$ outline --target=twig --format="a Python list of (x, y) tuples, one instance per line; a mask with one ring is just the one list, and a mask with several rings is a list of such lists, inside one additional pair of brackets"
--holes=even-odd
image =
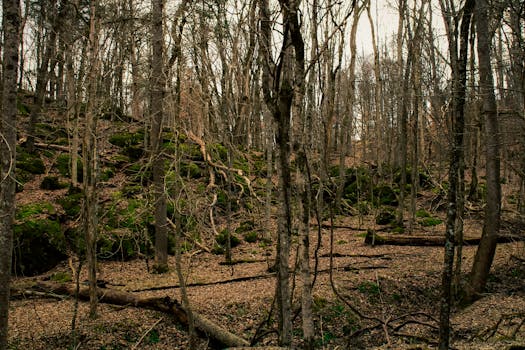
[(137, 349), (140, 344), (147, 334), (149, 334), (164, 318), (165, 317), (161, 317), (147, 330), (145, 331), (132, 348), (133, 349)]

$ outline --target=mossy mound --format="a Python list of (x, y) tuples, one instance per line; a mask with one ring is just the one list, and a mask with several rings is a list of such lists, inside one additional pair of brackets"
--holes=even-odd
[(13, 273), (17, 275), (32, 276), (40, 274), (49, 270), (66, 258), (66, 240), (60, 225), (59, 220), (53, 207), (50, 203), (37, 203), (20, 207), (17, 211), (14, 229)]
[(44, 177), (40, 185), (40, 188), (46, 190), (57, 190), (65, 188), (68, 186), (66, 183), (62, 183), (60, 182), (58, 177), (54, 176), (47, 176), (45, 177)]
[[(60, 154), (57, 158), (54, 165), (62, 177), (67, 177), (67, 178), (71, 177), (71, 158), (69, 154)], [(82, 161), (79, 156), (77, 159), (77, 181), (81, 183), (83, 180), (83, 165)]]
[[(215, 238), (217, 244), (224, 248), (227, 244), (228, 236), (228, 230), (224, 228)], [(241, 242), (241, 241), (235, 234), (231, 233), (230, 234), (230, 245), (232, 248), (238, 246)]]
[(37, 153), (28, 153), (20, 147), (17, 151), (16, 167), (28, 173), (33, 174), (44, 174), (46, 169), (43, 161)]
[(376, 224), (381, 225), (386, 225), (394, 223), (396, 219), (395, 214), (389, 211), (382, 211), (376, 216), (375, 220)]
[(136, 132), (128, 132), (115, 134), (110, 137), (109, 142), (114, 145), (122, 148), (122, 154), (128, 157), (132, 160), (137, 160), (141, 158), (144, 154), (144, 147), (143, 145), (145, 136), (144, 131), (138, 131)]
[(386, 205), (393, 206), (397, 206), (398, 202), (396, 190), (395, 190), (390, 186), (386, 184), (376, 186), (373, 190), (374, 202), (376, 206)]
[(80, 214), (81, 207), (81, 203), (83, 196), (82, 189), (74, 187), (70, 187), (67, 193), (64, 197), (58, 199), (58, 202), (62, 207), (69, 218), (74, 219)]

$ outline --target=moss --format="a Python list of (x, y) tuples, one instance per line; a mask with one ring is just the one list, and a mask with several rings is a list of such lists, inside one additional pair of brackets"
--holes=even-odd
[(115, 134), (110, 137), (108, 141), (112, 144), (119, 147), (123, 148), (138, 145), (142, 143), (144, 139), (144, 131), (139, 131), (137, 132), (128, 132)]
[(193, 179), (197, 179), (202, 177), (202, 171), (200, 167), (193, 162), (182, 162), (180, 165), (180, 170), (181, 176), (187, 177)]
[(245, 232), (243, 236), (245, 241), (249, 243), (253, 243), (258, 241), (259, 237), (258, 233), (254, 231), (248, 231), (250, 232)]
[(97, 251), (98, 255), (101, 259), (112, 260), (118, 260), (122, 259), (126, 261), (132, 259), (137, 258), (139, 247), (134, 236), (131, 231), (120, 229), (116, 229), (105, 233), (98, 238), (97, 245)]
[(17, 209), (15, 216), (16, 220), (23, 220), (36, 215), (43, 214), (47, 215), (48, 214), (55, 214), (55, 210), (51, 203), (45, 202), (40, 203), (35, 203), (22, 206)]
[(221, 245), (217, 244), (215, 244), (211, 250), (212, 253), (216, 255), (220, 255), (224, 254), (225, 250)]
[[(227, 245), (228, 233), (230, 232), (226, 229), (224, 229), (215, 238), (216, 242), (220, 245), (224, 247)], [(240, 240), (235, 234), (231, 233), (230, 236), (230, 244), (232, 248), (238, 246), (241, 242)]]
[(75, 218), (79, 215), (81, 207), (80, 207), (83, 196), (81, 189), (77, 188), (71, 187), (65, 197), (59, 198), (57, 201), (62, 207), (66, 213), (70, 218)]
[(211, 154), (213, 159), (218, 159), (224, 162), (227, 162), (228, 158), (228, 149), (223, 145), (219, 143), (215, 143), (217, 144), (213, 144), (209, 147), (209, 151)]
[(379, 206), (380, 205), (384, 205), (397, 206), (398, 204), (397, 195), (395, 190), (391, 186), (384, 184), (377, 186), (373, 189), (374, 203)]
[(390, 231), (391, 232), (396, 234), (400, 234), (404, 233), (405, 230), (403, 226), (396, 225), (392, 227)]
[(72, 277), (70, 273), (66, 272), (55, 272), (57, 273), (53, 273), (50, 277), (50, 280), (61, 283), (65, 283), (70, 282), (72, 281)]
[(393, 213), (389, 211), (382, 211), (376, 216), (375, 220), (376, 224), (381, 225), (387, 225), (392, 223), (395, 222), (396, 217), (395, 217), (394, 213)]
[(27, 205), (18, 208), (16, 215), (16, 222), (14, 226), (14, 260), (13, 269), (16, 274), (21, 274), (29, 276), (39, 274), (50, 269), (66, 257), (65, 253), (66, 247), (66, 240), (53, 207), (50, 203), (45, 202)]
[(56, 190), (65, 188), (69, 185), (66, 183), (62, 183), (60, 182), (58, 177), (54, 176), (47, 176), (45, 177), (44, 177), (41, 183), (40, 188), (46, 190)]
[(16, 176), (16, 192), (21, 192), (23, 189), (25, 184), (33, 178), (33, 174), (21, 169), (17, 169), (15, 174)]
[[(62, 154), (57, 157), (55, 165), (56, 168), (61, 175), (65, 177), (71, 177), (71, 157), (67, 154)], [(82, 161), (79, 156), (77, 159), (77, 181), (82, 183), (83, 177), (83, 165)]]
[(37, 137), (41, 138), (47, 142), (51, 142), (56, 143), (56, 140), (61, 139), (66, 139), (67, 141), (68, 133), (64, 127), (42, 122), (35, 125), (35, 133)]
[(133, 146), (129, 146), (123, 147), (122, 154), (130, 158), (130, 160), (134, 161), (138, 160), (144, 156), (144, 149), (142, 146), (138, 146), (132, 145)]
[(19, 115), (24, 115), (26, 116), (30, 114), (30, 109), (28, 105), (24, 103), (19, 99), (17, 99), (17, 110)]
[(242, 170), (244, 174), (248, 174), (250, 171), (250, 166), (248, 161), (244, 158), (236, 158), (233, 162), (233, 166), (234, 168)]
[(29, 154), (23, 150), (19, 150), (17, 154), (16, 167), (27, 172), (31, 174), (45, 174), (45, 166), (43, 161), (38, 154)]
[(365, 281), (358, 285), (358, 289), (360, 293), (368, 295), (370, 297), (376, 297), (380, 294), (380, 290), (379, 285), (373, 282), (367, 281)]
[(418, 218), (422, 218), (431, 217), (431, 215), (424, 209), (420, 209), (416, 211), (415, 216)]
[(430, 217), (426, 217), (419, 220), (419, 222), (421, 225), (426, 227), (431, 226), (435, 226), (440, 224), (444, 221), (440, 220), (442, 219)]
[(191, 143), (182, 143), (180, 144), (179, 145), (179, 151), (181, 156), (194, 161), (204, 161), (202, 154), (198, 145)]
[(252, 220), (248, 220), (240, 223), (240, 225), (236, 228), (235, 232), (238, 233), (246, 232), (254, 230), (256, 226), (254, 221)]
[(106, 168), (101, 172), (100, 179), (101, 181), (106, 182), (115, 176), (115, 172), (113, 168)]

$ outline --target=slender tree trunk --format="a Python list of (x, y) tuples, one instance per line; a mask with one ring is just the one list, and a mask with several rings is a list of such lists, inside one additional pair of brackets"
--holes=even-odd
[(97, 182), (98, 172), (98, 148), (96, 135), (97, 131), (97, 113), (96, 109), (97, 83), (99, 69), (98, 42), (98, 22), (97, 13), (98, 1), (95, 0), (90, 3), (90, 24), (88, 58), (90, 67), (87, 79), (87, 96), (86, 119), (83, 142), (83, 185), (84, 195), (83, 218), (83, 229), (85, 235), (89, 290), (90, 292), (90, 308), (89, 313), (91, 318), (96, 318), (98, 302), (97, 293), (97, 262), (96, 251), (98, 216), (97, 210), (98, 198)]
[(166, 272), (168, 268), (167, 254), (168, 248), (167, 221), (167, 204), (166, 195), (164, 187), (165, 167), (165, 160), (161, 152), (163, 120), (164, 120), (164, 92), (166, 83), (164, 73), (164, 34), (163, 26), (164, 0), (152, 0), (152, 18), (151, 29), (152, 51), (152, 75), (151, 98), (151, 134), (150, 138), (151, 144), (151, 151), (153, 179), (153, 193), (155, 213), (155, 270), (160, 273)]
[(450, 340), (450, 310), (452, 302), (452, 286), (454, 259), (458, 212), (463, 211), (457, 207), (462, 204), (462, 200), (457, 201), (460, 194), (461, 168), (463, 160), (463, 143), (465, 125), (464, 116), (466, 89), (466, 71), (470, 22), (474, 8), (474, 0), (468, 0), (464, 7), (460, 31), (459, 56), (457, 39), (458, 31), (455, 26), (459, 19), (455, 13), (451, 12), (452, 5), (440, 2), (446, 25), (451, 63), (453, 87), (454, 92), (452, 98), (452, 135), (449, 171), (448, 207), (446, 224), (444, 260), (442, 279), (440, 314), (440, 328), (439, 349), (444, 350), (449, 348)]
[(488, 22), (481, 19), (488, 18), (489, 6), (487, 0), (476, 0), (476, 18), (480, 19), (476, 22), (477, 34), (477, 48), (479, 64), (479, 82), (483, 103), (483, 114), (485, 122), (486, 167), (487, 201), (485, 209), (485, 217), (482, 238), (474, 259), (469, 284), (467, 288), (467, 300), (474, 300), (484, 290), (495, 253), (500, 225), (501, 199), (500, 170), (500, 142), (499, 125), (491, 64), (491, 37), (489, 33)]
[(15, 168), (16, 150), (17, 80), (19, 53), (20, 0), (3, 0), (2, 5), (2, 29), (3, 35), (2, 84), (0, 130), (1, 139), (0, 144), (0, 349), (7, 349), (10, 284), (13, 238), (13, 223), (15, 211)]

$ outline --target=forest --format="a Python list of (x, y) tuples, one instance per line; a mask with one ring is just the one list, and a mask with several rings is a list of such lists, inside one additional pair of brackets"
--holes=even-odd
[(525, 1), (512, 0), (2, 0), (0, 41), (0, 349), (460, 349), (525, 349)]

